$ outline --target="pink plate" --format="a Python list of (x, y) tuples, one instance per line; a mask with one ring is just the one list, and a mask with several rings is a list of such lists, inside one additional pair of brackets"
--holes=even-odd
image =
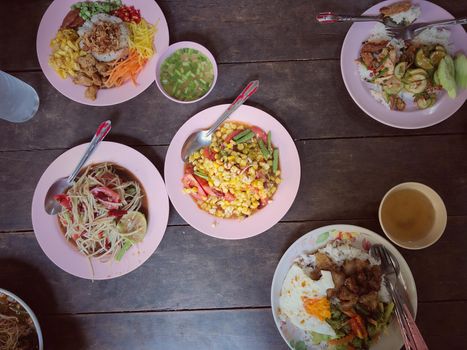
[(299, 156), (293, 140), (284, 127), (274, 118), (262, 110), (249, 106), (243, 105), (231, 116), (229, 120), (242, 122), (258, 126), (266, 131), (271, 131), (273, 144), (278, 147), (280, 155), (280, 164), (282, 181), (271, 203), (244, 220), (217, 218), (200, 209), (189, 195), (183, 193), (182, 178), (184, 170), (184, 164), (181, 158), (181, 148), (188, 136), (197, 130), (209, 128), (220, 115), (227, 109), (228, 104), (216, 106), (203, 110), (191, 118), (181, 127), (172, 140), (167, 152), (164, 172), (168, 194), (174, 206), (180, 215), (194, 228), (210, 236), (225, 239), (239, 239), (248, 238), (260, 234), (275, 225), (287, 212), (295, 199), (300, 184), (300, 165)]
[(32, 204), (32, 221), (35, 234), (40, 246), (45, 253), (58, 267), (71, 274), (82, 278), (99, 280), (104, 279), (109, 279), (121, 276), (132, 271), (144, 263), (155, 251), (163, 237), (168, 221), (169, 203), (163, 179), (157, 169), (147, 158), (137, 151), (127, 146), (117, 143), (104, 141), (98, 147), (94, 154), (86, 165), (103, 162), (113, 162), (127, 169), (136, 176), (142, 185), (148, 198), (148, 230), (143, 242), (131, 248), (124, 256), (120, 262), (115, 261), (103, 262), (96, 259), (90, 260), (78, 252), (65, 238), (61, 232), (56, 216), (51, 216), (46, 213), (44, 207), (45, 195), (52, 184), (59, 178), (68, 176), (83, 154), (88, 144), (79, 145), (67, 151), (54, 160), (41, 177), (35, 191)]
[[(467, 89), (458, 90), (458, 96), (454, 99), (449, 98), (445, 92), (438, 95), (438, 100), (434, 106), (429, 109), (398, 112), (389, 110), (383, 105), (376, 101), (360, 78), (357, 65), (355, 61), (358, 57), (361, 45), (369, 36), (371, 31), (376, 26), (374, 22), (354, 23), (348, 32), (344, 41), (341, 53), (341, 70), (344, 82), (348, 91), (358, 106), (368, 115), (386, 125), (406, 129), (414, 129), (428, 127), (444, 121), (459, 109), (467, 99)], [(417, 22), (425, 22), (437, 20), (454, 18), (451, 14), (439, 6), (427, 1), (415, 0), (411, 2), (421, 7), (421, 15)], [(454, 52), (461, 51), (467, 54), (467, 35), (462, 25), (448, 27), (451, 32), (450, 41)], [(388, 0), (377, 4), (366, 11), (364, 15), (378, 14), (380, 8), (394, 2), (393, 0)]]
[(161, 54), (168, 48), (169, 40), (169, 33), (167, 23), (163, 13), (155, 1), (151, 0), (123, 0), (123, 4), (133, 6), (141, 11), (141, 16), (147, 21), (152, 24), (157, 23), (157, 32), (154, 40), (155, 54), (146, 64), (138, 76), (136, 87), (132, 82), (128, 82), (117, 88), (99, 90), (96, 100), (92, 101), (84, 97), (85, 87), (74, 84), (70, 78), (62, 79), (48, 64), (49, 55), (51, 54), (50, 42), (55, 36), (57, 31), (60, 27), (63, 19), (70, 9), (71, 5), (80, 1), (76, 0), (55, 0), (48, 8), (43, 17), (40, 23), (37, 36), (36, 46), (38, 58), (41, 68), (50, 83), (61, 93), (67, 97), (77, 102), (88, 105), (99, 106), (104, 106), (118, 104), (134, 98), (148, 88), (155, 79), (155, 69), (157, 61)]

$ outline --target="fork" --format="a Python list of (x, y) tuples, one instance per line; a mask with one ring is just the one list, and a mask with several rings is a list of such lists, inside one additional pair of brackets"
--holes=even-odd
[(406, 350), (429, 350), (409, 310), (409, 306), (401, 302), (401, 297), (395, 286), (397, 281), (397, 277), (394, 263), (388, 251), (384, 246), (378, 245), (374, 245), (373, 248), (374, 252), (381, 258), (381, 264), (384, 274), (384, 280), (386, 285), (388, 285), (390, 294), (394, 302), (396, 317), (400, 326)]
[(391, 27), (386, 26), (386, 30), (389, 36), (406, 40), (411, 40), (414, 38), (424, 30), (428, 28), (445, 26), (452, 25), (458, 25), (467, 24), (467, 17), (462, 17), (457, 19), (443, 20), (433, 22), (425, 23), (421, 23), (413, 24), (405, 28)]

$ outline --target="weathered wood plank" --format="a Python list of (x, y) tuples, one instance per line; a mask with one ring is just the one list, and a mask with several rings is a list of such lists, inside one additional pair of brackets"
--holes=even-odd
[[(160, 246), (154, 255), (142, 266), (128, 275), (113, 280), (92, 282), (74, 277), (62, 271), (49, 261), (38, 245), (32, 233), (0, 233), (0, 275), (2, 279), (2, 287), (13, 290), (26, 298), (42, 313), (78, 313), (122, 311), (173, 310), (269, 306), (271, 281), (278, 261), (287, 248), (298, 238), (312, 229), (332, 223), (353, 223), (380, 232), (378, 223), (373, 220), (347, 220), (343, 221), (318, 221), (298, 223), (281, 223), (262, 235), (243, 241), (230, 241), (215, 239), (201, 234), (188, 226), (169, 227)], [(447, 231), (441, 240), (433, 246), (422, 251), (401, 250), (413, 272), (417, 287), (420, 301), (467, 300), (467, 282), (464, 271), (467, 263), (465, 233), (467, 217), (449, 218)], [(42, 287), (31, 289), (31, 284)]]
[[(54, 349), (124, 350), (133, 348), (140, 349), (156, 349), (173, 350), (186, 349), (199, 350), (212, 349), (235, 350), (240, 349), (271, 350), (287, 350), (287, 346), (276, 329), (270, 309), (254, 309), (252, 310), (236, 310), (180, 312), (145, 313), (84, 315), (74, 316), (44, 317), (45, 337), (47, 348)], [(417, 322), (431, 350), (460, 349), (467, 342), (467, 336), (461, 325), (466, 325), (467, 302), (450, 302), (446, 303), (436, 303), (420, 304)]]
[(401, 130), (382, 125), (369, 117), (354, 103), (343, 84), (338, 61), (317, 61), (315, 62), (291, 62), (224, 65), (220, 67), (219, 80), (212, 94), (199, 103), (188, 105), (177, 104), (165, 98), (153, 83), (143, 94), (124, 104), (106, 107), (91, 107), (73, 102), (54, 89), (40, 72), (15, 74), (30, 83), (38, 90), (41, 101), (39, 112), (31, 121), (23, 124), (14, 124), (0, 120), (0, 150), (18, 150), (67, 148), (83, 141), (94, 132), (96, 126), (100, 121), (111, 118), (114, 124), (112, 132), (108, 138), (132, 145), (168, 145), (172, 137), (185, 121), (198, 112), (208, 107), (222, 103), (230, 103), (249, 79), (258, 78), (261, 82), (260, 90), (248, 103), (269, 112), (283, 123), (295, 139), (311, 139), (350, 137), (425, 134), (464, 133), (467, 128), (467, 119), (462, 117), (466, 115), (467, 104), (448, 120), (439, 125), (427, 129), (411, 130)]
[[(450, 136), (429, 136), (382, 138), (341, 139), (302, 141), (296, 143), (301, 157), (302, 177), (300, 189), (294, 204), (284, 219), (288, 221), (376, 218), (379, 202), (387, 190), (398, 183), (406, 181), (416, 181), (425, 183), (439, 192), (446, 204), (449, 215), (467, 215), (467, 204), (464, 199), (467, 195), (467, 165), (465, 161), (467, 150), (467, 137), (452, 135)], [(64, 151), (53, 151), (0, 152), (0, 194), (3, 199), (0, 203), (0, 231), (32, 229), (30, 214), (30, 205), (35, 187), (42, 173), (53, 160)], [(144, 153), (157, 167), (163, 174), (163, 161), (167, 147), (144, 147), (135, 147)], [(183, 224), (184, 220), (172, 209), (168, 224)]]
[[(168, 0), (158, 2), (167, 19), (172, 43), (184, 40), (196, 41), (207, 46), (221, 63), (232, 62), (240, 62), (339, 58), (341, 45), (349, 26), (348, 24), (339, 24), (332, 26), (319, 25), (315, 20), (316, 14), (323, 11), (331, 11), (348, 14), (359, 14), (379, 1), (375, 0), (344, 1), (308, 0), (295, 1), (287, 7), (282, 0), (240, 1), (190, 1)], [(0, 18), (2, 25), (0, 40), (3, 48), (0, 52), (0, 67), (5, 70), (39, 69), (36, 54), (35, 43), (37, 29), (42, 16), (51, 0), (27, 0), (20, 1), (6, 0), (1, 3), (9, 11), (1, 11)], [(462, 1), (441, 0), (436, 2), (449, 11), (460, 16), (464, 9)]]

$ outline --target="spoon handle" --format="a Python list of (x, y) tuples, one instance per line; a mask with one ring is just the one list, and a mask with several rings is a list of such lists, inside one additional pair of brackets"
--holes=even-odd
[(316, 17), (316, 20), (320, 23), (326, 24), (330, 23), (343, 22), (360, 22), (375, 21), (379, 21), (380, 23), (381, 19), (377, 16), (359, 16), (343, 15), (339, 15), (332, 12), (321, 12), (323, 13), (319, 13)]
[(254, 80), (256, 81), (251, 81), (224, 112), (216, 121), (207, 132), (207, 136), (211, 135), (230, 115), (235, 111), (250, 97), (258, 90), (259, 86), (259, 80)]
[(72, 183), (82, 167), (89, 158), (94, 152), (98, 145), (104, 138), (108, 134), (111, 129), (111, 122), (112, 121), (108, 120), (101, 123), (98, 128), (94, 136), (84, 154), (75, 168), (66, 181), (70, 184)]

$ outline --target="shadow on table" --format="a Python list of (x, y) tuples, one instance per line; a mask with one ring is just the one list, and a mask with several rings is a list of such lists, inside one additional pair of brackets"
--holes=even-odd
[(70, 317), (61, 317), (57, 323), (57, 316), (53, 316), (57, 311), (56, 297), (50, 283), (38, 268), (17, 259), (0, 259), (0, 287), (10, 291), (17, 295), (27, 303), (32, 309), (38, 318), (42, 331), (44, 339), (45, 349), (61, 349), (56, 344), (61, 343), (60, 339), (69, 333), (73, 333), (73, 346), (66, 349), (82, 349), (84, 339), (74, 319)]

